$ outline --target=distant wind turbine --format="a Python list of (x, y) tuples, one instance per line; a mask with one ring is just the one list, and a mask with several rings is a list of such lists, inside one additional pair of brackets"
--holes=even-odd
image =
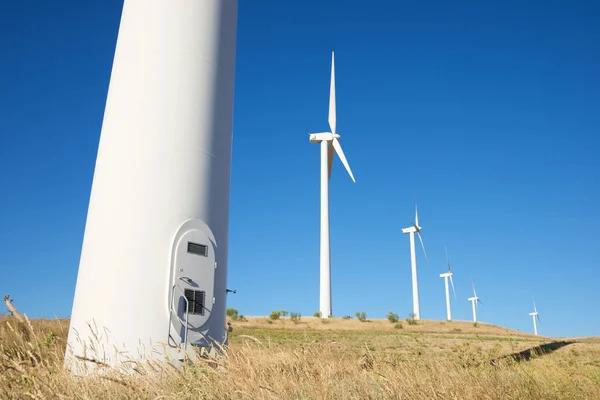
[(448, 278), (449, 278), (452, 285), (454, 296), (456, 300), (456, 295), (452, 277), (453, 275), (451, 271), (451, 267), (449, 261), (447, 249), (445, 246), (446, 258), (448, 271), (439, 275), (442, 279), (443, 277), (445, 281), (446, 307), (447, 307), (447, 320), (450, 321), (452, 320), (451, 312), (450, 299), (449, 293)]
[(470, 297), (468, 300), (472, 302), (473, 316), (473, 321), (477, 323), (477, 315), (478, 303), (483, 304), (479, 299), (477, 296), (474, 286), (473, 281), (472, 283), (473, 293), (473, 297)]
[(334, 152), (335, 150), (354, 183), (355, 181), (354, 177), (342, 149), (339, 141), (340, 135), (336, 133), (336, 106), (334, 60), (334, 54), (332, 51), (331, 79), (330, 88), (329, 115), (328, 120), (331, 132), (318, 133), (309, 135), (310, 143), (320, 143), (321, 147), (321, 166), (320, 170), (321, 194), (321, 215), (320, 238), (320, 310), (322, 318), (326, 318), (332, 315), (331, 296), (330, 250), (329, 211), (329, 204), (328, 181), (331, 175)]
[(416, 203), (415, 206), (415, 222), (410, 224), (413, 226), (402, 229), (403, 234), (409, 234), (410, 240), (410, 251), (411, 257), (412, 277), (413, 301), (413, 311), (415, 320), (419, 320), (420, 318), (419, 296), (418, 287), (418, 280), (417, 273), (416, 258), (414, 234), (417, 233), (419, 237), (426, 260), (427, 260), (427, 255), (425, 251), (423, 240), (420, 232), (422, 228), (419, 224), (418, 217), (418, 211)]
[(535, 300), (533, 300), (534, 306), (534, 312), (528, 314), (533, 317), (534, 334), (537, 335), (538, 335), (538, 333), (536, 319), (541, 323), (536, 307)]

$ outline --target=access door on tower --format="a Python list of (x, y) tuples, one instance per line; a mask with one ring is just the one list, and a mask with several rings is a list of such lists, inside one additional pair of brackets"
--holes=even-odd
[[(172, 306), (181, 320), (185, 321), (187, 316), (189, 336), (188, 342), (193, 342), (201, 331), (204, 324), (208, 321), (214, 302), (214, 287), (216, 263), (215, 246), (213, 242), (200, 226), (195, 229), (190, 227), (177, 235), (174, 256), (172, 280)], [(180, 334), (183, 340), (185, 334)]]

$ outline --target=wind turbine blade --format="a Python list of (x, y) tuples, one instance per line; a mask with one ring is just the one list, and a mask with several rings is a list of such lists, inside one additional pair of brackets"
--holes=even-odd
[(450, 280), (452, 287), (455, 299), (456, 299), (455, 287), (454, 286), (453, 282), (452, 275), (450, 275)]
[(419, 227), (418, 214), (417, 204), (415, 202), (415, 224), (417, 228)]
[(335, 134), (336, 132), (336, 102), (335, 83), (335, 79), (334, 56), (334, 52), (332, 52), (332, 62), (331, 77), (330, 92), (329, 115), (328, 120), (332, 133)]
[(447, 248), (445, 245), (446, 262), (447, 261), (448, 270), (450, 273), (450, 265), (448, 255)]
[(328, 144), (328, 174), (329, 179), (330, 179), (332, 171), (332, 167), (334, 156), (334, 149), (332, 145), (330, 144)]
[(337, 138), (335, 137), (334, 137), (332, 142), (333, 146), (339, 157), (349, 174), (354, 183), (355, 179), (353, 175), (349, 165), (344, 154), (340, 144)]
[(536, 312), (537, 314), (536, 303), (535, 305), (535, 300), (533, 300), (534, 306), (534, 312)]
[(541, 324), (541, 319), (540, 319), (538, 314), (536, 314), (536, 317)]
[(482, 304), (483, 306), (483, 303), (478, 299), (477, 298), (477, 302)]
[(420, 240), (425, 257), (427, 262), (428, 262), (428, 258), (425, 250), (423, 240), (421, 235), (420, 232), (417, 232), (418, 236)]
[(475, 297), (477, 297), (475, 289), (473, 282), (472, 281), (472, 285), (474, 296)]

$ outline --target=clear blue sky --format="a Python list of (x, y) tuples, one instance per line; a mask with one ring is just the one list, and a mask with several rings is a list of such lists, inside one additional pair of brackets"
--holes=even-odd
[[(542, 321), (540, 334), (553, 336), (600, 335), (598, 276), (600, 255), (600, 24), (600, 6), (592, 1), (401, 2), (305, 1), (240, 1), (237, 56), (230, 240), (229, 287), (238, 290), (227, 302), (245, 315), (264, 315), (281, 308), (311, 316), (319, 307), (319, 147), (309, 143), (308, 132), (326, 131), (331, 50), (335, 50), (338, 102), (338, 132), (357, 181), (354, 185), (337, 159), (330, 184), (333, 312), (338, 316), (364, 311), (371, 317), (383, 318), (390, 309), (405, 317), (412, 309), (408, 237), (400, 232), (413, 218), (415, 198), (418, 202), (429, 264), (418, 250), (422, 318), (445, 320), (444, 286), (439, 274), (445, 270), (444, 244), (449, 248), (458, 298), (453, 303), (454, 319), (470, 319), (471, 276), (484, 305), (480, 310), (480, 320), (531, 332), (532, 295), (536, 300)], [(11, 293), (16, 305), (30, 316), (68, 316), (71, 308), (94, 166), (122, 4), (122, 0), (41, 2), (29, 0), (0, 3), (0, 294)]]

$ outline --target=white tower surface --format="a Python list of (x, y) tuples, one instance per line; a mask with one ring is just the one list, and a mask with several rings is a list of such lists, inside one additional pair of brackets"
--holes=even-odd
[(121, 368), (123, 361), (168, 360), (178, 363), (195, 345), (202, 346), (223, 342), (225, 323), (231, 154), (237, 18), (237, 0), (125, 0), (123, 7), (93, 179), (68, 337), (65, 366), (75, 374), (83, 373), (95, 363), (81, 361), (81, 356)]

